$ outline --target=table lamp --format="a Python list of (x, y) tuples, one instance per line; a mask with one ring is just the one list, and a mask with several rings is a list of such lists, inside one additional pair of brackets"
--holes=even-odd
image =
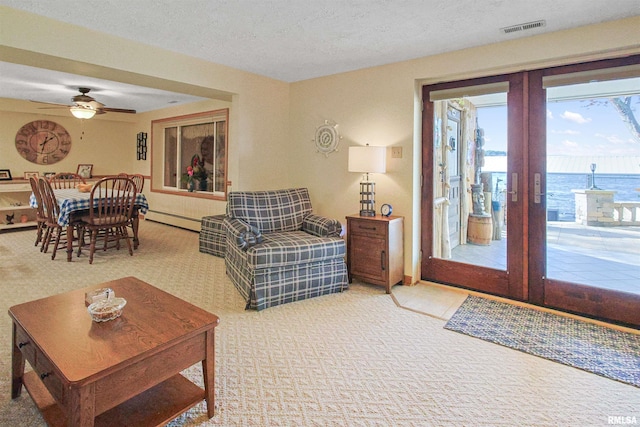
[(348, 168), (349, 172), (357, 172), (364, 173), (362, 181), (360, 183), (360, 216), (368, 216), (372, 217), (376, 215), (375, 206), (375, 183), (369, 180), (369, 173), (386, 173), (386, 147), (369, 146), (368, 144), (365, 146), (356, 146), (349, 147), (348, 164)]

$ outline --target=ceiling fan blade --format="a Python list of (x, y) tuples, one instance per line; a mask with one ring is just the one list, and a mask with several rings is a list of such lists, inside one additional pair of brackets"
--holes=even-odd
[[(112, 108), (106, 107), (100, 102), (93, 99), (90, 101), (76, 101), (74, 105), (69, 105), (54, 103), (45, 102), (41, 101), (30, 100), (30, 102), (38, 103), (50, 106), (48, 107), (41, 107), (38, 109), (72, 108), (73, 106), (77, 107), (86, 108), (96, 110), (96, 114), (104, 114), (108, 112), (112, 112), (130, 114), (136, 114), (136, 110), (130, 109)], [(83, 96), (89, 97), (85, 95), (78, 95)]]
[(107, 107), (101, 107), (100, 109), (105, 111), (106, 112), (115, 112), (119, 113), (136, 114), (136, 110), (130, 109), (111, 108)]
[(69, 105), (55, 103), (45, 102), (41, 101), (29, 100), (31, 102), (43, 104), (60, 107), (64, 107), (67, 108), (72, 107)]

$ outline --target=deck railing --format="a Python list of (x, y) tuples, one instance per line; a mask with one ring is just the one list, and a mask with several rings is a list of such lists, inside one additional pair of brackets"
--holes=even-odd
[(640, 225), (640, 202), (628, 201), (622, 201), (618, 202), (613, 202), (613, 217), (614, 221), (620, 225)]

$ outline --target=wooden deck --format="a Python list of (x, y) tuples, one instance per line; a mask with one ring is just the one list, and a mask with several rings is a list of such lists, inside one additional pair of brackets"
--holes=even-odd
[[(547, 277), (560, 280), (573, 282), (602, 288), (611, 289), (640, 294), (640, 226), (599, 227), (585, 226), (571, 222), (551, 221), (547, 223)], [(461, 245), (452, 250), (452, 260), (493, 268), (506, 269), (506, 235), (501, 240), (492, 240), (489, 246)]]

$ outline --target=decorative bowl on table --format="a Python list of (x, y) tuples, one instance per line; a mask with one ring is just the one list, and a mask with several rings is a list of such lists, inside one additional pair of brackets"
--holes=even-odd
[(93, 303), (103, 300), (108, 299), (110, 296), (114, 298), (115, 294), (111, 288), (101, 288), (86, 292), (85, 295), (85, 305), (88, 306)]
[(93, 186), (93, 184), (78, 184), (77, 183), (76, 188), (79, 192), (90, 192)]
[(124, 298), (116, 297), (105, 299), (96, 302), (89, 305), (87, 309), (92, 318), (93, 321), (98, 322), (104, 322), (109, 321), (121, 316), (123, 309), (127, 302)]

